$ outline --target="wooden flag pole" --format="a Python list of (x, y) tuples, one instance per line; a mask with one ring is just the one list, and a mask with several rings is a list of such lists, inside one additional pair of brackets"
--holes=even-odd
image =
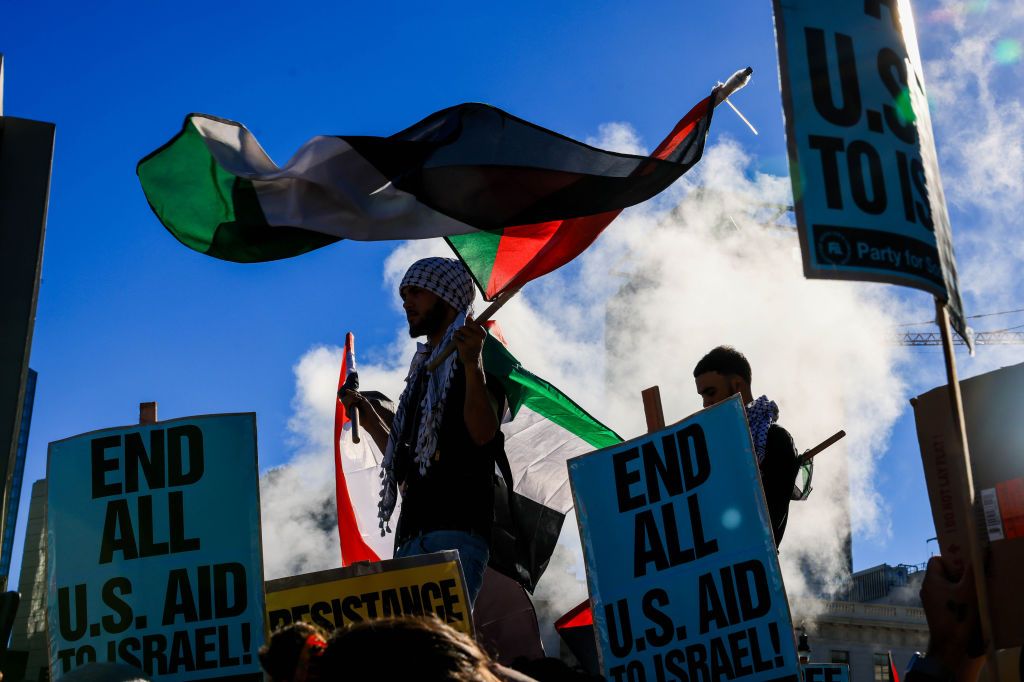
[[(490, 319), (499, 309), (519, 291), (518, 288), (500, 293), (495, 299), (478, 317), (474, 318), (476, 322), (482, 324)], [(427, 371), (432, 372), (449, 356), (456, 350), (456, 345), (453, 339), (427, 366)]]
[(947, 379), (947, 384), (955, 437), (960, 446), (961, 456), (949, 459), (955, 473), (958, 467), (965, 485), (956, 498), (967, 532), (971, 566), (974, 573), (982, 636), (986, 644), (986, 664), (991, 682), (998, 682), (1000, 678), (994, 643), (994, 631), (989, 606), (990, 602), (985, 578), (984, 559), (984, 550), (978, 530), (974, 508), (975, 492), (964, 418), (962, 398), (957, 372), (948, 311), (944, 303), (936, 297), (936, 321), (940, 328)]

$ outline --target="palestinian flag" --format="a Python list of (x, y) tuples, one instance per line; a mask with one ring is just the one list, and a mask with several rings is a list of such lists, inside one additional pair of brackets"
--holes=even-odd
[[(622, 209), (614, 209), (597, 214), (445, 237), (447, 242), (470, 271), (485, 300), (492, 300), (502, 292), (517, 289), (527, 282), (555, 270), (581, 254), (620, 213)], [(680, 175), (701, 159), (713, 107), (714, 94), (698, 103), (675, 127), (649, 158), (671, 162), (681, 169)], [(638, 167), (636, 172), (646, 172), (646, 168)]]
[[(566, 462), (570, 458), (619, 443), (623, 440), (610, 429), (596, 420), (556, 387), (525, 369), (500, 341), (489, 335), (482, 350), (485, 370), (501, 378), (509, 408), (502, 427), (510, 473), (513, 482), (511, 503), (496, 499), (497, 529), (492, 540), (490, 565), (517, 580), (532, 592), (547, 566), (559, 535), (565, 516), (573, 507)], [(511, 510), (510, 518), (502, 518), (504, 510)]]
[[(669, 186), (699, 159), (713, 108), (710, 97), (699, 104), (652, 157), (616, 153), (591, 147), (484, 104), (463, 104), (439, 111), (391, 137), (351, 136), (318, 136), (305, 143), (282, 168), (275, 164), (244, 125), (202, 114), (187, 115), (180, 133), (138, 163), (137, 173), (151, 208), (167, 229), (186, 246), (211, 256), (237, 262), (267, 261), (299, 255), (341, 239), (372, 240), (414, 239), (487, 233), (487, 242), (457, 247), (481, 282), (486, 271), (474, 263), (490, 251), (500, 279), (512, 264), (526, 259), (532, 264), (529, 272), (547, 272), (585, 247), (618, 211), (649, 199)], [(527, 250), (508, 239), (521, 234), (532, 246)]]
[[(573, 506), (566, 459), (621, 442), (621, 438), (590, 415), (557, 388), (523, 368), (519, 361), (491, 334), (486, 339), (483, 352), (485, 370), (500, 378), (508, 400), (508, 409), (501, 428), (505, 436), (505, 450), (513, 483), (511, 505), (507, 498), (495, 501), (499, 517), (492, 545), (491, 566), (518, 581), (532, 591), (550, 559), (565, 517)], [(380, 487), (376, 450), (369, 451), (371, 438), (364, 436), (356, 446), (342, 429), (338, 491), (339, 529), (349, 516), (356, 519), (357, 529), (342, 533), (343, 555), (347, 536), (356, 555), (360, 557), (364, 543), (372, 547), (378, 557), (391, 557), (392, 533), (381, 539), (377, 531), (377, 497)], [(343, 490), (352, 492), (353, 498), (341, 495)]]

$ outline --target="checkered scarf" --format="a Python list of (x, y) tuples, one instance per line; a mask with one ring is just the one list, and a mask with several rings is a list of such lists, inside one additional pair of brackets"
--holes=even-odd
[[(435, 257), (422, 259), (413, 264), (403, 279), (399, 290), (407, 286), (418, 286), (435, 294), (459, 312), (436, 347), (421, 343), (417, 346), (395, 414), (381, 469), (382, 488), (378, 505), (378, 519), (382, 536), (391, 531), (389, 522), (397, 502), (397, 483), (394, 474), (396, 452), (410, 412), (415, 412), (412, 405), (416, 388), (431, 361), (449, 344), (456, 330), (463, 326), (473, 299), (473, 281), (459, 260)], [(437, 449), (437, 437), (443, 416), (451, 380), (455, 371), (456, 353), (451, 353), (437, 369), (426, 377), (427, 385), (419, 405), (419, 423), (414, 444), (410, 444), (419, 475), (424, 476)]]
[(745, 406), (749, 428), (753, 439), (756, 456), (759, 464), (763, 461), (765, 455), (768, 431), (771, 425), (778, 421), (779, 409), (775, 402), (763, 395)]
[(461, 262), (455, 259), (439, 257), (428, 257), (415, 262), (406, 273), (399, 287), (399, 291), (408, 286), (416, 286), (434, 293), (458, 311), (471, 312), (471, 306), (474, 296), (474, 285), (470, 276)]

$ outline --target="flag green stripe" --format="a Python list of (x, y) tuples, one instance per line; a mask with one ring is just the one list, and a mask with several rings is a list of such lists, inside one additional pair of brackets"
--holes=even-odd
[[(226, 171), (215, 162), (198, 130), (189, 120), (181, 131), (165, 146), (139, 163), (137, 173), (148, 200), (154, 211), (177, 239), (187, 246), (202, 253), (208, 253), (215, 240), (216, 226), (235, 221), (235, 211), (232, 196), (234, 192), (236, 176)], [(205, 173), (196, 172), (197, 167), (206, 169)]]
[(190, 248), (211, 256), (235, 262), (262, 262), (295, 256), (337, 241), (338, 237), (295, 227), (268, 224), (252, 181), (238, 177), (221, 167), (211, 155), (201, 132), (188, 120), (181, 132), (166, 145), (141, 161), (138, 166), (137, 173), (151, 207), (173, 236)]
[(446, 237), (446, 241), (467, 268), (481, 292), (488, 292), (493, 267), (496, 261), (500, 242), (502, 238), (502, 231), (479, 231), (481, 232)]
[(519, 362), (502, 344), (489, 335), (484, 344), (483, 359), (487, 371), (501, 378), (513, 418), (523, 405), (574, 434), (596, 449), (607, 447), (622, 442), (621, 436), (599, 422), (553, 385), (523, 368)]
[(509, 376), (508, 380), (522, 385), (525, 389), (523, 405), (547, 418), (554, 423), (573, 433), (595, 448), (599, 449), (620, 443), (622, 439), (614, 432), (596, 420), (564, 394), (547, 382), (526, 370), (521, 369)]
[(338, 237), (310, 230), (288, 226), (267, 224), (255, 189), (250, 181), (239, 178), (234, 183), (232, 198), (235, 214), (235, 220), (218, 224), (208, 255), (236, 262), (263, 262), (296, 256), (337, 241)]

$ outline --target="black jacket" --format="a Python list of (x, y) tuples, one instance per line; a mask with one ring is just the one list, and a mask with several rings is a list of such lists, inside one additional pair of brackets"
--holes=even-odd
[(764, 457), (759, 466), (762, 486), (765, 496), (776, 546), (780, 545), (787, 524), (789, 507), (792, 496), (794, 484), (799, 468), (797, 452), (792, 436), (783, 428), (777, 424), (772, 424), (768, 431)]

